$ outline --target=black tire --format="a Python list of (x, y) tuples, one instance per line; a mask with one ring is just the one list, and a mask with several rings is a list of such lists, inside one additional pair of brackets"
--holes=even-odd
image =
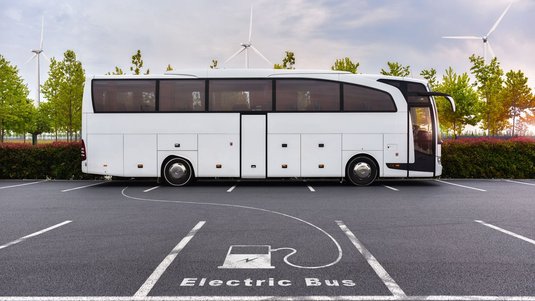
[(378, 169), (377, 165), (374, 160), (368, 157), (364, 156), (357, 156), (350, 160), (351, 161), (347, 164), (346, 173), (347, 178), (350, 183), (356, 186), (367, 186), (374, 182), (378, 175)]
[(186, 160), (181, 158), (174, 158), (168, 161), (167, 161), (163, 168), (162, 172), (164, 180), (171, 186), (182, 186), (186, 185), (192, 181), (193, 177), (193, 170), (190, 163)]

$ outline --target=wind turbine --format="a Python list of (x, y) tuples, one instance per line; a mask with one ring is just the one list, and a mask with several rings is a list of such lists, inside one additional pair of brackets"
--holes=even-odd
[(252, 33), (253, 12), (253, 8), (251, 6), (250, 18), (249, 35), (248, 42), (242, 43), (240, 44), (241, 46), (233, 55), (226, 60), (223, 64), (225, 64), (231, 60), (239, 54), (245, 51), (245, 67), (249, 69), (249, 57), (248, 52), (249, 48), (253, 50), (256, 53), (263, 59), (271, 65), (273, 66), (273, 63), (272, 63), (257, 49), (252, 45), (252, 39), (251, 41)]
[(495, 54), (490, 44), (489, 39), (490, 36), (496, 29), (508, 11), (513, 3), (512, 1), (503, 12), (496, 22), (494, 24), (487, 34), (483, 36), (444, 36), (443, 38), (448, 39), (452, 39), (475, 40), (481, 40), (483, 41), (484, 51), (484, 60), (486, 63), (487, 52), (488, 50), (494, 59), (495, 55)]
[(33, 59), (37, 57), (37, 104), (39, 107), (40, 103), (40, 55), (43, 55), (45, 59), (49, 62), (50, 62), (50, 60), (46, 55), (44, 52), (43, 47), (44, 24), (44, 23), (44, 16), (42, 19), (41, 35), (39, 47), (38, 49), (34, 49), (30, 50), (35, 54), (29, 58), (25, 63), (26, 64), (33, 60)]

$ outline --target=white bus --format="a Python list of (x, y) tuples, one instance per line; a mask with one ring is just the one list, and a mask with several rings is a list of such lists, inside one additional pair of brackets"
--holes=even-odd
[(436, 106), (433, 96), (447, 96), (431, 92), (424, 80), (389, 77), (378, 75), (359, 75), (338, 71), (286, 70), (251, 69), (243, 70), (209, 69), (173, 72), (162, 75), (134, 76), (97, 76), (86, 81), (83, 103), (82, 132), (82, 169), (84, 173), (125, 177), (157, 177), (174, 186), (186, 185), (196, 178), (241, 179), (302, 178), (344, 178), (354, 185), (368, 185), (378, 178), (436, 177), (441, 175), (441, 150)]

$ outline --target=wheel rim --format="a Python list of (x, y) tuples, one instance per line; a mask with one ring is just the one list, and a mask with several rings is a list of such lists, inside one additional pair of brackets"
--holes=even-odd
[(187, 168), (185, 164), (178, 162), (174, 162), (168, 169), (168, 175), (174, 183), (175, 182), (182, 182), (180, 181), (187, 177)]
[(355, 176), (360, 179), (366, 179), (370, 177), (372, 170), (371, 166), (367, 163), (363, 162), (360, 162), (354, 165), (353, 172), (354, 176)]

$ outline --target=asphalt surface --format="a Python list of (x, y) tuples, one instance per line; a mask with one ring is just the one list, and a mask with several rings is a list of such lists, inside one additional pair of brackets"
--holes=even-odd
[(198, 182), (191, 186), (179, 188), (162, 186), (146, 181), (78, 181), (0, 180), (0, 300), (40, 300), (46, 296), (61, 300), (146, 300), (259, 300), (270, 299), (293, 300), (425, 300), (535, 300), (535, 180), (523, 180), (423, 180), (378, 182), (369, 187), (354, 187), (336, 182)]

